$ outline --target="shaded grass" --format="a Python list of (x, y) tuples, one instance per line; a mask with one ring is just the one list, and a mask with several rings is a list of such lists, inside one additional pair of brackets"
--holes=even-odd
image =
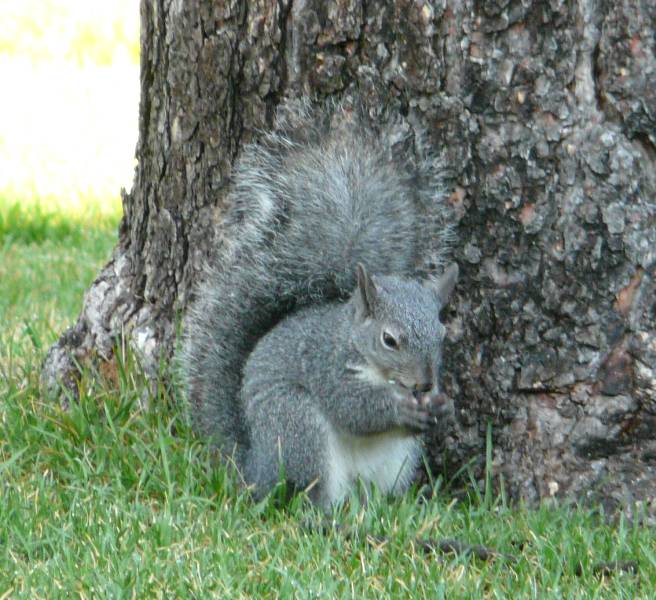
[(115, 241), (119, 217), (118, 207), (114, 204), (113, 215), (108, 207), (103, 211), (94, 206), (78, 212), (65, 212), (54, 207), (46, 209), (37, 204), (10, 202), (0, 197), (0, 324), (0, 376), (16, 362), (26, 368), (37, 368), (42, 355), (64, 329), (73, 322), (80, 310), (84, 292), (104, 262), (109, 259)]
[[(544, 598), (649, 597), (656, 581), (653, 542), (648, 531), (624, 524), (608, 528), (592, 512), (559, 508), (529, 511), (496, 505), (486, 508), (474, 500), (452, 504), (444, 493), (428, 503), (418, 503), (412, 494), (394, 502), (375, 496), (365, 511), (355, 503), (345, 506), (336, 518), (352, 530), (351, 536), (330, 529), (325, 533), (300, 525), (317, 517), (299, 497), (285, 510), (277, 510), (271, 500), (253, 504), (235, 485), (235, 480), (224, 468), (216, 468), (208, 451), (192, 437), (185, 418), (161, 389), (149, 398), (158, 409), (146, 412), (138, 408), (147, 388), (136, 365), (122, 362), (119, 391), (85, 379), (81, 401), (66, 412), (40, 400), (32, 377), (22, 389), (12, 383), (4, 394), (0, 423), (0, 465), (3, 501), (0, 505), (0, 593), (11, 590), (12, 597), (40, 597), (56, 595), (155, 597), (288, 598), (331, 597)], [(518, 558), (516, 562), (499, 558), (487, 564), (465, 556), (454, 557), (422, 552), (415, 543), (416, 538), (456, 537), (470, 543), (484, 543)], [(590, 572), (595, 561), (639, 557), (640, 573), (599, 579)], [(581, 562), (583, 575), (574, 574)]]

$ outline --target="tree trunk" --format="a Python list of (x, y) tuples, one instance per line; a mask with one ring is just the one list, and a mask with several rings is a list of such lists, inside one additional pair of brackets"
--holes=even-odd
[(473, 459), (475, 472), (480, 472), (489, 422), (493, 432), (493, 467), (513, 496), (533, 500), (555, 495), (611, 501), (648, 500), (656, 495), (656, 63), (653, 36), (656, 9), (650, 0), (454, 1), (277, 1), (141, 0), (141, 97), (137, 171), (133, 191), (123, 197), (125, 214), (114, 256), (88, 291), (80, 319), (49, 352), (44, 369), (45, 382), (61, 381), (74, 387), (76, 364), (97, 357), (110, 362), (116, 342), (125, 335), (150, 374), (156, 375), (161, 358), (171, 357), (178, 313), (186, 307), (220, 224), (231, 168), (243, 144), (256, 139), (260, 129), (271, 127), (276, 107), (284, 97), (360, 94), (366, 104), (386, 102), (445, 156), (453, 176), (452, 199), (458, 221), (455, 255), (462, 273), (449, 315), (450, 342), (445, 357), (445, 390), (454, 398), (457, 419), (448, 438), (431, 443), (433, 462), (449, 475)]

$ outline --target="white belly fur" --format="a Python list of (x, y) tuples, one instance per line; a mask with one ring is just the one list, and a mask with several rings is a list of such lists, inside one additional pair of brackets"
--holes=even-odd
[(399, 494), (404, 492), (411, 482), (421, 455), (421, 444), (418, 438), (402, 430), (364, 436), (357, 436), (332, 430), (328, 433), (328, 447), (329, 477), (327, 483), (327, 491), (332, 503), (339, 501), (353, 489), (354, 482), (360, 479), (368, 485), (373, 484), (382, 492)]

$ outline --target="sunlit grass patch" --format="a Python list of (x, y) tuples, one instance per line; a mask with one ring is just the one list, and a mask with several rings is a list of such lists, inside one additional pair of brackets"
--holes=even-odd
[(79, 68), (68, 65), (47, 66), (41, 65), (33, 66), (19, 60), (3, 60), (0, 56), (0, 79), (7, 84), (0, 98), (0, 184), (0, 196), (40, 201), (43, 206), (55, 198), (60, 206), (77, 206), (85, 204), (89, 198), (117, 197), (121, 187), (130, 188), (134, 171), (139, 95), (137, 66), (87, 67)]
[(117, 198), (121, 187), (130, 188), (134, 171), (139, 97), (138, 55), (139, 51), (139, 5), (131, 0), (118, 0), (111, 2), (75, 0), (3, 0), (0, 4), (0, 77), (3, 89), (0, 95), (0, 197), (39, 202), (43, 208), (73, 208), (77, 210), (90, 199)]
[(100, 0), (3, 0), (0, 4), (0, 54), (20, 55), (35, 61), (65, 60), (81, 65), (88, 64), (107, 65), (120, 61), (137, 63), (139, 58), (139, 5), (133, 0), (114, 0), (107, 2)]

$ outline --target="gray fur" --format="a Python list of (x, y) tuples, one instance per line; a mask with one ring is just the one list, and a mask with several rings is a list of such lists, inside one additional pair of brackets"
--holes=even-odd
[[(367, 461), (388, 443), (405, 449), (404, 435), (415, 439), (427, 419), (426, 410), (411, 398), (414, 387), (436, 393), (443, 331), (437, 314), (452, 289), (457, 273), (423, 285), (418, 279), (431, 279), (442, 265), (449, 237), (438, 160), (428, 157), (418, 160), (393, 156), (393, 124), (376, 133), (361, 111), (340, 106), (312, 110), (308, 102), (293, 103), (279, 116), (275, 132), (264, 134), (258, 145), (246, 146), (237, 167), (229, 207), (224, 220), (225, 235), (188, 314), (180, 359), (195, 429), (212, 440), (227, 455), (233, 455), (247, 482), (255, 485), (258, 494), (267, 493), (279, 478), (281, 459), (285, 477), (294, 487), (311, 488), (310, 496), (327, 508), (343, 491), (345, 481), (330, 479), (331, 460), (341, 464), (358, 451)], [(358, 262), (375, 290), (372, 315), (361, 314), (362, 287), (355, 288)], [(385, 325), (406, 341), (398, 353), (383, 352), (377, 342)], [(408, 450), (408, 459), (416, 462), (419, 453)], [(399, 487), (407, 485), (405, 469)], [(372, 473), (385, 467), (371, 464)]]

